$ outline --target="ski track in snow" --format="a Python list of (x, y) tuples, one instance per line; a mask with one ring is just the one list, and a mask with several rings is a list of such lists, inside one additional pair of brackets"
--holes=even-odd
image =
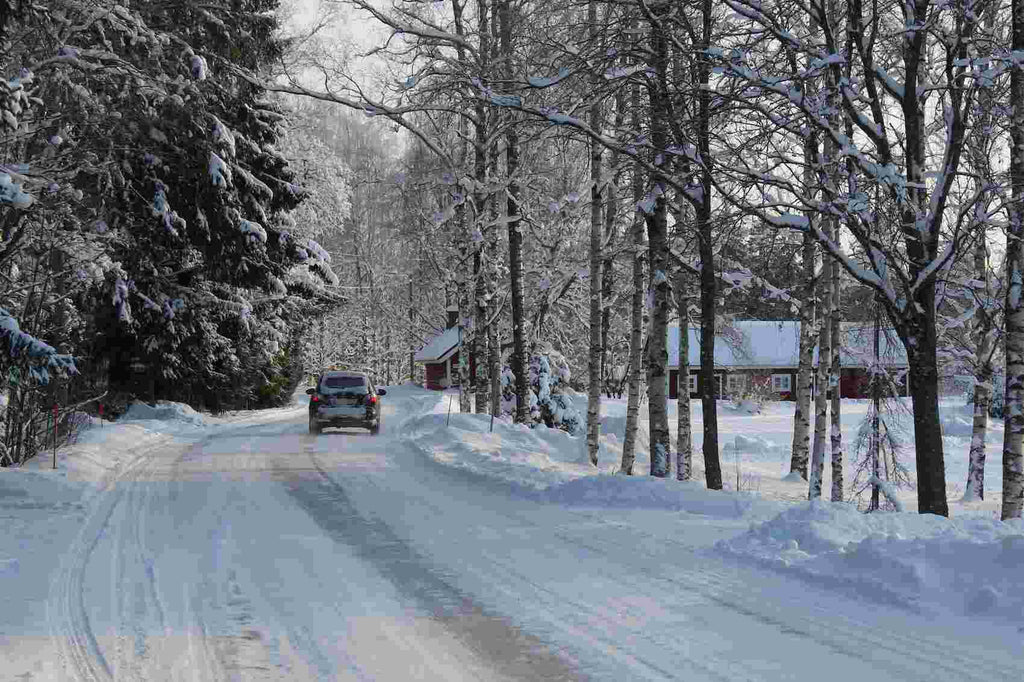
[(56, 640), (57, 650), (65, 669), (72, 679), (95, 682), (115, 679), (107, 657), (102, 652), (96, 636), (91, 627), (84, 601), (84, 583), (86, 568), (97, 545), (104, 536), (114, 514), (122, 503), (128, 489), (124, 482), (130, 480), (150, 462), (150, 455), (172, 439), (166, 437), (135, 452), (135, 459), (122, 470), (108, 476), (101, 491), (96, 495), (97, 505), (94, 511), (88, 515), (82, 529), (66, 553), (48, 600), (47, 612), (52, 638)]

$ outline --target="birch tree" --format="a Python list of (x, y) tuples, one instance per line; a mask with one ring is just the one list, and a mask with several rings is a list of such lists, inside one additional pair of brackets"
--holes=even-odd
[[(589, 323), (589, 372), (587, 422), (587, 450), (590, 463), (596, 467), (600, 433), (600, 404), (603, 379), (602, 310), (602, 246), (604, 225), (602, 211), (603, 182), (602, 178), (603, 148), (596, 140), (590, 140), (590, 200)], [(596, 48), (599, 35), (597, 0), (589, 0), (588, 5), (588, 23), (590, 27), (590, 38)], [(590, 127), (595, 130), (602, 129), (602, 113), (599, 101), (593, 101), (590, 106)]]
[(1024, 54), (1024, 0), (1011, 0), (1010, 86), (1009, 93), (1010, 111), (1009, 130), (1011, 142), (1010, 153), (1010, 199), (1007, 209), (1009, 218), (1007, 226), (1005, 325), (1006, 342), (1003, 459), (1003, 478), (1001, 516), (1003, 520), (1021, 518), (1024, 507), (1024, 452), (1021, 447), (1024, 436), (1024, 296), (1024, 248), (1021, 243), (1024, 238), (1024, 108), (1019, 103), (1024, 102), (1024, 66), (1017, 55)]
[(799, 475), (803, 480), (808, 480), (808, 467), (810, 447), (810, 412), (813, 372), (813, 354), (817, 339), (814, 333), (815, 311), (817, 302), (816, 289), (817, 276), (815, 263), (817, 252), (816, 242), (809, 232), (804, 234), (802, 246), (802, 266), (803, 286), (801, 287), (799, 313), (800, 335), (799, 340), (797, 381), (794, 410), (794, 421), (790, 473)]
[[(638, 415), (643, 372), (642, 351), (644, 280), (644, 256), (645, 250), (644, 223), (639, 211), (634, 211), (631, 232), (633, 248), (631, 252), (632, 291), (630, 309), (630, 334), (626, 421), (620, 472), (629, 476), (633, 473)], [(633, 205), (638, 205), (643, 197), (643, 175), (638, 163), (634, 163), (632, 174), (632, 193)], [(640, 108), (640, 86), (635, 84), (630, 87), (631, 107), (631, 122), (635, 130), (639, 128)]]
[[(967, 248), (966, 217), (973, 209), (974, 197), (959, 198), (954, 191), (976, 89), (975, 73), (967, 56), (977, 42), (980, 17), (977, 3), (952, 4), (920, 0), (912, 4), (848, 2), (845, 30), (828, 11), (827, 2), (816, 0), (807, 5), (822, 28), (820, 43), (786, 28), (784, 5), (725, 0), (729, 6), (749, 19), (760, 46), (774, 44), (781, 50), (814, 56), (811, 67), (792, 76), (778, 73), (775, 63), (757, 60), (753, 51), (722, 53), (721, 70), (765, 95), (743, 101), (758, 116), (799, 137), (795, 116), (806, 117), (836, 148), (853, 172), (842, 184), (824, 188), (821, 200), (808, 196), (794, 180), (795, 157), (770, 170), (750, 167), (762, 187), (778, 191), (770, 201), (751, 202), (722, 177), (718, 178), (731, 200), (777, 227), (809, 231), (855, 279), (880, 291), (889, 317), (906, 348), (911, 369), (917, 467), (919, 512), (947, 515), (944, 457), (938, 410), (938, 377), (936, 361), (936, 281), (941, 270)], [(800, 213), (805, 210), (838, 217), (867, 266), (860, 265), (821, 223)], [(793, 82), (823, 75), (830, 72), (834, 90), (821, 97), (802, 97)], [(871, 216), (879, 210), (897, 216), (894, 231), (876, 231)], [(879, 186), (886, 207), (873, 207), (865, 187)], [(842, 116), (850, 121), (854, 136), (848, 135)], [(832, 113), (832, 103), (843, 112), (839, 120)]]
[(808, 499), (817, 499), (821, 497), (826, 441), (828, 434), (827, 428), (828, 388), (830, 376), (831, 346), (833, 317), (831, 313), (832, 303), (831, 275), (832, 271), (831, 258), (824, 258), (822, 266), (821, 276), (823, 284), (821, 298), (821, 315), (817, 331), (818, 337), (818, 361), (816, 370), (814, 404), (815, 414), (813, 443), (810, 462)]
[(678, 355), (679, 359), (677, 378), (677, 464), (676, 471), (677, 481), (690, 480), (692, 475), (692, 446), (689, 377), (689, 306), (688, 285), (684, 268), (678, 267), (675, 286), (676, 301), (679, 324)]

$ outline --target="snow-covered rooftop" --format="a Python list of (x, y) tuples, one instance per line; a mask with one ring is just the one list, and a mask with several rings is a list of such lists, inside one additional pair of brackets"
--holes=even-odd
[(459, 331), (458, 327), (452, 327), (447, 329), (442, 333), (434, 337), (417, 352), (414, 358), (415, 362), (433, 362), (443, 360), (450, 356), (457, 348), (459, 341)]
[[(715, 340), (715, 365), (721, 367), (798, 367), (800, 321), (771, 321), (743, 320), (733, 322), (718, 330)], [(870, 323), (845, 322), (841, 324), (842, 334), (841, 364), (846, 367), (862, 367), (874, 362), (873, 339), (874, 326)], [(908, 360), (902, 344), (892, 331), (883, 329), (880, 341), (881, 365), (905, 366)], [(678, 344), (680, 327), (671, 324), (668, 329), (668, 366), (675, 367), (679, 366)], [(699, 327), (689, 329), (689, 363), (692, 367), (700, 363)], [(817, 363), (817, 349), (813, 360)]]

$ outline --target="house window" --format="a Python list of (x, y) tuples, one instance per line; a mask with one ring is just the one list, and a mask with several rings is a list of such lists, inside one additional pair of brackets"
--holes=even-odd
[(739, 393), (744, 390), (746, 383), (746, 375), (734, 373), (727, 375), (726, 383), (727, 389), (729, 393)]
[(789, 374), (772, 374), (772, 388), (773, 392), (790, 392), (792, 389), (791, 382), (793, 377)]
[(691, 394), (697, 392), (697, 374), (688, 374), (688, 389)]

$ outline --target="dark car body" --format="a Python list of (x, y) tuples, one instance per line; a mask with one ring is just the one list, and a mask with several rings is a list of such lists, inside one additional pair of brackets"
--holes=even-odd
[(330, 427), (347, 427), (368, 428), (372, 434), (378, 433), (380, 426), (380, 396), (387, 394), (385, 389), (376, 389), (366, 374), (351, 371), (331, 370), (323, 373), (318, 378), (316, 387), (307, 389), (307, 393), (310, 397), (309, 408), (309, 432), (317, 435), (322, 429)]

